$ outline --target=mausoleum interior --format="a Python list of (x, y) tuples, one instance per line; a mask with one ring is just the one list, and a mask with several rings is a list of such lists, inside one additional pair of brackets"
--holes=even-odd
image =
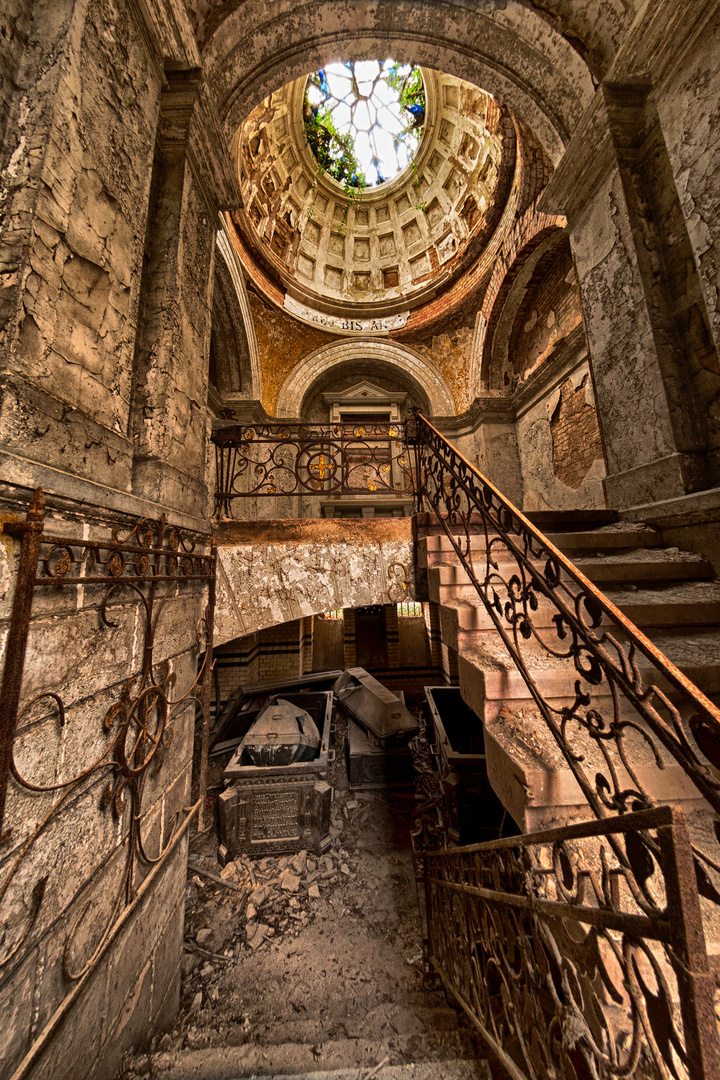
[(0, 1074), (13, 1080), (284, 1077), (288, 1080), (713, 1080), (720, 1075), (720, 18), (719, 0), (0, 0), (0, 979)]

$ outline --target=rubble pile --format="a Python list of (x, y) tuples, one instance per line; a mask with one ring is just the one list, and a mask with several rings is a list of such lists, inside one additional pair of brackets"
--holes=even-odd
[(213, 983), (222, 976), (225, 965), (246, 953), (256, 951), (269, 941), (287, 935), (295, 936), (313, 920), (315, 903), (339, 881), (350, 881), (356, 877), (352, 854), (342, 846), (341, 836), (351, 822), (360, 831), (366, 823), (370, 807), (368, 799), (348, 799), (341, 796), (333, 802), (330, 831), (331, 848), (320, 857), (302, 850), (296, 854), (255, 860), (241, 855), (222, 868), (213, 854), (190, 855), (188, 864), (183, 997), (185, 1006), (192, 1010), (200, 1006), (206, 994), (212, 995)]

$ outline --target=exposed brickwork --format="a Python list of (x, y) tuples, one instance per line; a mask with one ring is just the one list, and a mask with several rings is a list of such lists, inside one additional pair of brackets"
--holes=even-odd
[(492, 343), (495, 330), (505, 302), (512, 286), (526, 259), (538, 245), (554, 231), (565, 227), (565, 220), (563, 216), (538, 213), (535, 201), (518, 221), (503, 245), (500, 255), (496, 259), (491, 279), (484, 297), (480, 315), (485, 328), (481, 371), (471, 373), (470, 386), (471, 394), (479, 392), (480, 388), (499, 388), (502, 384), (502, 373), (491, 369)]
[(504, 385), (512, 390), (553, 353), (562, 340), (582, 322), (580, 295), (568, 241), (563, 239), (558, 247), (548, 252), (539, 260), (529, 284), (514, 323), (508, 348), (509, 364), (503, 375)]
[(585, 376), (578, 387), (574, 388), (571, 379), (566, 379), (561, 388), (561, 396), (551, 419), (551, 426), (553, 450), (553, 465), (556, 477), (573, 489), (579, 487), (594, 461), (602, 456), (602, 448), (596, 410), (586, 401), (586, 389), (589, 376)]
[(303, 618), (302, 637), (302, 669), (303, 673), (312, 671), (313, 667), (314, 616), (310, 615)]
[(384, 606), (387, 647), (388, 664), (391, 668), (400, 664), (400, 651), (399, 628), (397, 608), (394, 604)]
[(269, 682), (301, 675), (303, 671), (303, 619), (260, 630), (260, 649), (258, 663), (259, 682)]

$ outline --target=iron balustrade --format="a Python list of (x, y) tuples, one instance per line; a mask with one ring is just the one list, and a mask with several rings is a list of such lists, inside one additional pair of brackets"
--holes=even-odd
[[(430, 962), (480, 1027), (514, 1079), (636, 1076), (713, 1080), (720, 1075), (717, 1022), (712, 1003), (718, 981), (707, 970), (703, 924), (716, 945), (720, 936), (720, 779), (720, 710), (508, 499), (416, 411), (406, 422), (406, 437), (414, 455), (416, 511), (428, 511), (446, 538), (486, 614), (485, 625), (498, 635), (528, 689), (535, 713), (520, 720), (533, 732), (547, 728), (596, 823), (461, 850), (424, 852), (417, 863), (426, 901)], [(680, 812), (648, 790), (649, 777), (665, 775), (676, 765), (676, 796), (691, 800), (690, 829), (686, 829)], [(575, 910), (581, 880), (590, 886), (592, 915)], [(611, 1001), (623, 1017), (624, 1043), (607, 1018)], [(580, 943), (563, 923), (569, 921), (592, 927)], [(534, 845), (552, 853), (543, 865), (530, 855)], [(549, 666), (565, 678), (543, 681)], [(500, 994), (494, 998), (482, 981), (495, 982)], [(588, 846), (590, 836), (603, 839), (593, 852)], [(582, 872), (572, 866), (582, 856), (586, 863)], [(566, 846), (578, 842), (572, 859)], [(585, 964), (584, 983), (576, 973)]]
[(254, 497), (363, 495), (374, 498), (412, 496), (414, 485), (402, 423), (371, 423), (361, 421), (318, 424), (291, 422), (235, 425), (218, 430), (211, 435), (216, 451), (217, 474), (216, 513), (220, 516), (231, 517), (235, 500)]
[[(720, 906), (720, 854), (714, 846), (720, 837), (720, 711), (547, 537), (423, 417), (416, 413), (406, 423), (406, 435), (415, 455), (416, 508), (433, 513), (531, 695), (539, 721), (547, 726), (592, 813), (599, 818), (658, 805), (642, 781), (636, 761), (663, 771), (673, 758), (707, 805), (712, 846), (693, 844), (700, 895)], [(555, 661), (574, 679), (570, 697), (548, 695), (534, 672), (537, 659)], [(554, 615), (538, 619), (541, 607), (549, 605)]]
[[(98, 537), (52, 535), (45, 531), (45, 493), (35, 490), (25, 521), (5, 521), (2, 531), (21, 540), (0, 700), (0, 988), (7, 984), (56, 921), (64, 997), (13, 1075), (25, 1077), (97, 965), (196, 818), (203, 828), (211, 689), (216, 560), (216, 542), (205, 535), (192, 535), (162, 519), (131, 519), (125, 527), (104, 528)], [(88, 653), (78, 653), (86, 677), (77, 681), (45, 671), (42, 681), (56, 687), (22, 698), (27, 645), (31, 640), (35, 673), (42, 668), (44, 641), (57, 641), (57, 614), (39, 631), (30, 620), (34, 609), (52, 613), (63, 600), (95, 620), (102, 637), (119, 642), (114, 682), (87, 690)], [(176, 732), (184, 730), (189, 712), (200, 716), (202, 748), (197, 801), (152, 819), (149, 810), (158, 798), (159, 786), (174, 781), (177, 762), (166, 760)], [(186, 600), (200, 608), (194, 641), (202, 662), (185, 687), (177, 688), (173, 659), (158, 659), (156, 647), (170, 610)], [(105, 844), (113, 836), (112, 852), (101, 872), (94, 871), (84, 884), (83, 902), (70, 905), (87, 840), (94, 832)], [(123, 634), (130, 616), (137, 647), (134, 657)], [(78, 830), (78, 804), (83, 800), (83, 830)], [(71, 630), (66, 649), (78, 648)], [(64, 755), (65, 740), (77, 753)], [(68, 837), (56, 851), (57, 835)], [(92, 644), (101, 649), (100, 635)]]
[(682, 812), (673, 806), (461, 848), (433, 850), (434, 837), (425, 837), (421, 826), (414, 836), (413, 853), (418, 890), (426, 924), (425, 959), (462, 1006), (512, 1080), (615, 1080), (620, 1077), (660, 1080), (713, 1080), (720, 1075), (720, 1045), (714, 1011), (714, 979), (709, 970), (698, 898), (693, 879), (693, 855)]

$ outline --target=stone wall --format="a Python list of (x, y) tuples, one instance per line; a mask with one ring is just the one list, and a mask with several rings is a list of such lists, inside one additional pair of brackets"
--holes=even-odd
[(555, 509), (559, 510), (600, 507), (605, 505), (602, 482), (605, 472), (596, 411), (587, 360), (583, 360), (570, 375), (565, 376), (528, 407), (518, 419), (518, 443), (523, 472), (523, 508), (527, 510)]
[(331, 610), (413, 599), (415, 595), (413, 550), (410, 519), (313, 519), (293, 522), (225, 523), (220, 532), (215, 630), (218, 644), (273, 626)]
[[(208, 539), (204, 480), (211, 271), (220, 187), (233, 188), (216, 157), (204, 154), (203, 135), (213, 131), (212, 109), (192, 73), (198, 62), (180, 5), (141, 6), (122, 0), (57, 0), (27, 4), (2, 4), (0, 234), (0, 520), (21, 521), (36, 485), (47, 493), (46, 532), (80, 540), (107, 539), (116, 527), (124, 535), (141, 516), (189, 529), (198, 546)], [(16, 762), (29, 781), (54, 790), (35, 794), (10, 781), (0, 872), (8, 884), (0, 914), (6, 933), (0, 956), (0, 1073), (73, 1080), (80, 1074), (104, 1080), (117, 1074), (124, 1051), (173, 1018), (179, 999), (187, 830), (182, 830), (155, 869), (150, 864), (181, 825), (190, 802), (195, 703), (187, 702), (172, 714), (173, 741), (157, 748), (158, 772), (123, 787), (118, 738), (145, 662), (142, 603), (130, 587), (114, 589), (103, 608), (103, 587), (88, 586), (35, 590), (21, 701), (52, 691), (65, 703), (65, 722), (60, 724), (54, 698), (44, 697), (20, 722), (15, 747)], [(180, 698), (197, 676), (198, 656), (195, 627), (207, 600), (202, 583), (179, 589), (170, 583), (155, 636), (155, 677), (169, 682), (168, 696)], [(7, 575), (1, 588), (3, 645), (17, 573), (18, 540), (2, 536)], [(164, 61), (184, 71), (163, 73)]]
[[(13, 756), (20, 776), (39, 792), (11, 779), (3, 825), (7, 832), (0, 868), (7, 889), (0, 913), (6, 931), (0, 961), (0, 1007), (3, 1017), (0, 1068), (9, 1077), (28, 1054), (27, 1067), (34, 1077), (74, 1080), (78, 1073), (99, 1078), (116, 1074), (123, 1052), (143, 1037), (149, 1022), (161, 1028), (172, 1020), (179, 998), (187, 829), (180, 829), (190, 804), (195, 700), (171, 709), (156, 760), (151, 766), (152, 738), (144, 750), (145, 774), (140, 750), (130, 762), (144, 781), (138, 786), (123, 767), (123, 755), (139, 733), (143, 705), (131, 706), (147, 661), (145, 611), (134, 588), (115, 584), (35, 588), (21, 700), (40, 699), (20, 716)], [(180, 587), (168, 581), (165, 602), (157, 605), (152, 675), (172, 699), (180, 700), (196, 678), (199, 653), (188, 630), (204, 612), (205, 594), (200, 583)], [(84, 543), (129, 534), (137, 517), (86, 505), (71, 510), (67, 500), (49, 496), (44, 532), (80, 541), (77, 548), (56, 547), (48, 556), (61, 581), (66, 553), (81, 551)], [(2, 627), (4, 639), (17, 577), (19, 542), (3, 535)], [(22, 521), (26, 504), (5, 486), (0, 513), (2, 522)], [(54, 1018), (68, 1009), (68, 1018), (43, 1045)], [(150, 732), (156, 732), (159, 719), (148, 698)], [(156, 868), (150, 864), (165, 850)]]

